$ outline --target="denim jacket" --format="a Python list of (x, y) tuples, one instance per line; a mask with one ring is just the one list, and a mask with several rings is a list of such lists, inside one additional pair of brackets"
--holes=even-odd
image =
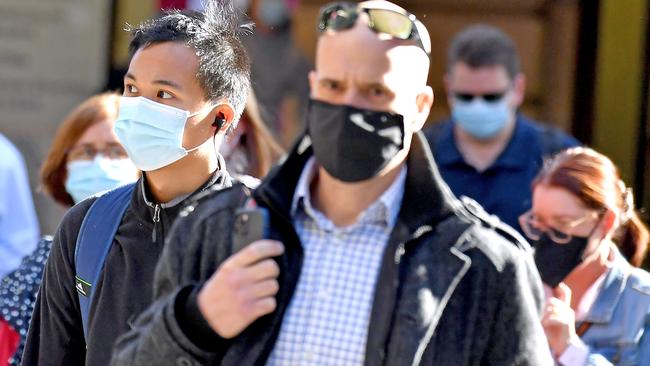
[(591, 326), (581, 338), (584, 343), (589, 347), (589, 355), (587, 364), (591, 366), (612, 365), (622, 366), (629, 365), (650, 366), (650, 273), (640, 269), (632, 267), (617, 251), (613, 265), (607, 274), (595, 302), (584, 321), (591, 322)]

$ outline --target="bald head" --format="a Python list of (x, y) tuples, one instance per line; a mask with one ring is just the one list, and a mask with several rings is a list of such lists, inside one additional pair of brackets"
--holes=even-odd
[[(317, 45), (315, 70), (310, 73), (309, 78), (313, 99), (336, 105), (346, 105), (370, 111), (395, 113), (402, 116), (404, 130), (403, 147), (385, 168), (387, 171), (402, 163), (408, 154), (413, 133), (421, 129), (427, 118), (434, 98), (432, 89), (426, 85), (429, 66), (429, 59), (424, 46), (411, 37), (403, 37), (406, 31), (414, 32), (413, 28), (403, 21), (412, 22), (406, 12), (385, 1), (369, 1), (360, 4), (364, 8), (325, 8), (320, 26), (321, 34)], [(377, 22), (372, 23), (379, 31), (371, 29), (368, 22), (370, 17), (381, 22), (382, 27), (377, 27)], [(379, 7), (382, 9), (398, 11), (399, 15), (388, 12), (367, 12)], [(391, 21), (397, 21), (397, 29), (393, 32)]]
[[(322, 33), (317, 44), (316, 59), (316, 70), (310, 77), (313, 97), (337, 104), (345, 104), (363, 108), (395, 112), (408, 117), (417, 113), (416, 99), (419, 94), (425, 92), (429, 66), (429, 56), (412, 40), (397, 39), (389, 35), (375, 32), (368, 27), (368, 15), (362, 12), (352, 28), (335, 31), (329, 30)], [(388, 7), (396, 5), (383, 1), (372, 1), (367, 3), (380, 3)]]
[[(319, 38), (317, 50), (317, 59), (321, 53), (321, 43), (338, 42), (346, 42), (351, 53), (371, 53), (372, 55), (383, 54), (394, 48), (400, 47), (398, 51), (409, 57), (413, 57), (413, 62), (402, 66), (422, 75), (425, 83), (429, 67), (429, 56), (423, 49), (430, 49), (430, 43), (428, 33), (420, 22), (415, 22), (420, 26), (415, 34), (422, 35), (421, 39), (414, 39), (402, 40), (391, 35), (370, 29), (368, 13), (361, 12), (352, 28), (339, 30), (328, 30), (322, 33)], [(358, 4), (359, 8), (371, 9), (375, 10), (380, 9), (389, 10), (401, 14), (407, 14), (406, 10), (391, 2), (380, 0), (370, 0)], [(389, 23), (393, 19), (381, 23)]]

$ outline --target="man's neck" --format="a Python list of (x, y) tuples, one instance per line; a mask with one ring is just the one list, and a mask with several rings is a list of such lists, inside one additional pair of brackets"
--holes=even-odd
[(503, 130), (493, 137), (487, 140), (481, 140), (474, 137), (463, 130), (458, 126), (454, 126), (454, 135), (458, 148), (466, 163), (473, 167), (480, 172), (484, 171), (492, 165), (506, 148), (513, 135), (516, 124), (516, 117), (507, 123)]
[(360, 215), (388, 189), (395, 180), (403, 166), (404, 162), (378, 176), (362, 182), (356, 183), (346, 183), (336, 179), (331, 176), (321, 167), (318, 168), (318, 172), (312, 181), (310, 186), (310, 190), (314, 206), (333, 222), (336, 226), (341, 227), (349, 226), (353, 224), (359, 219)]
[(209, 156), (197, 150), (184, 158), (164, 168), (146, 173), (148, 187), (156, 203), (167, 203), (179, 196), (191, 194), (202, 186), (219, 167), (218, 159), (214, 156)]

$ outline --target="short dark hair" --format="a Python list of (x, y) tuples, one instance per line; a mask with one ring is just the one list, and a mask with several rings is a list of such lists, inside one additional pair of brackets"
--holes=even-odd
[[(127, 27), (133, 36), (128, 49), (132, 56), (139, 50), (154, 44), (169, 42), (182, 42), (194, 48), (199, 61), (197, 79), (207, 98), (211, 100), (226, 98), (235, 108), (235, 122), (239, 119), (245, 106), (250, 87), (250, 60), (240, 39), (243, 34), (251, 31), (252, 26), (248, 24), (239, 25), (240, 18), (230, 0), (214, 0), (206, 2), (204, 12), (174, 10), (165, 12), (162, 16), (144, 22), (135, 28)], [(236, 123), (232, 123), (230, 131), (235, 128)]]
[(498, 28), (484, 24), (478, 24), (465, 29), (454, 37), (448, 50), (447, 73), (451, 72), (453, 67), (460, 62), (464, 63), (473, 68), (477, 68), (489, 66), (503, 66), (512, 80), (520, 71), (520, 62), (515, 45), (511, 38)]

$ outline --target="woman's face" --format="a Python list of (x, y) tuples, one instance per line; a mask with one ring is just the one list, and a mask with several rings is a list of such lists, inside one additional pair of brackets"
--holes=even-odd
[(533, 195), (532, 220), (539, 230), (545, 230), (553, 229), (572, 236), (581, 237), (587, 237), (593, 232), (598, 222), (600, 216), (598, 211), (585, 206), (580, 199), (569, 191), (563, 188), (539, 184), (534, 188)]
[(70, 150), (67, 158), (67, 162), (82, 160), (93, 160), (96, 155), (100, 154), (105, 157), (116, 159), (124, 159), (129, 157), (120, 143), (113, 129), (113, 124), (109, 121), (102, 121), (92, 125), (83, 133), (79, 139)]
[(68, 152), (67, 158), (65, 187), (75, 203), (103, 191), (109, 190), (134, 181), (138, 179), (138, 170), (129, 158), (113, 130), (113, 123), (109, 121), (102, 121), (91, 126), (86, 130), (75, 144)]

